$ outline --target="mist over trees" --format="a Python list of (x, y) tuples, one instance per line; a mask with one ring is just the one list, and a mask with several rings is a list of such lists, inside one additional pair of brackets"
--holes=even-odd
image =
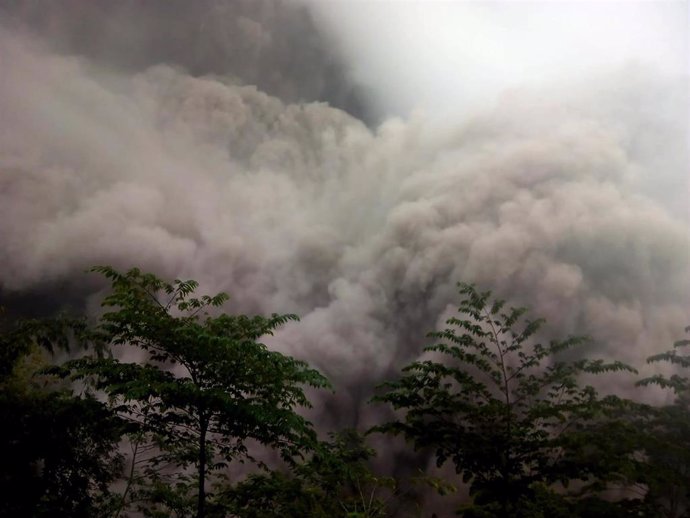
[[(432, 332), (423, 356), (370, 394), (371, 404), (391, 406), (376, 426), (365, 429), (317, 430), (300, 412), (309, 405), (314, 390), (334, 390), (324, 377), (304, 362), (268, 348), (261, 341), (296, 315), (246, 316), (222, 312), (227, 294), (195, 296), (196, 281), (166, 281), (137, 269), (121, 272), (109, 267), (94, 268), (112, 284), (102, 303), (104, 311), (95, 323), (71, 316), (32, 321), (3, 318), (0, 329), (0, 350), (3, 359), (0, 386), (2, 468), (0, 476), (7, 495), (0, 504), (0, 516), (305, 517), (431, 517), (440, 510), (427, 508), (430, 491), (446, 501), (440, 516), (491, 517), (683, 517), (690, 513), (690, 434), (689, 379), (684, 373), (690, 362), (684, 351), (690, 340), (678, 340), (670, 351), (649, 357), (650, 364), (671, 364), (678, 372), (640, 378), (635, 368), (615, 360), (582, 357), (587, 338), (570, 337), (543, 342), (543, 321), (467, 284), (460, 284), (458, 314), (449, 318), (445, 329)], [(415, 477), (399, 477), (375, 467), (376, 450), (369, 443), (381, 434), (403, 437), (410, 448), (452, 471), (420, 470)], [(644, 390), (652, 386), (673, 392), (671, 405), (648, 405), (596, 389), (609, 376), (624, 377)]]

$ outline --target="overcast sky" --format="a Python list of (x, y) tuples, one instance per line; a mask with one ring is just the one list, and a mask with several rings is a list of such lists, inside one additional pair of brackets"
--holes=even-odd
[(351, 61), (356, 78), (373, 87), (378, 99), (389, 113), (404, 114), (420, 107), (431, 113), (466, 112), (480, 102), (490, 101), (505, 89), (558, 80), (572, 81), (593, 70), (628, 64), (654, 65), (666, 72), (687, 74), (689, 65), (688, 42), (688, 1), (575, 1), (505, 1), (459, 2), (421, 1), (327, 2), (315, 0), (313, 4), (318, 17), (333, 31)]

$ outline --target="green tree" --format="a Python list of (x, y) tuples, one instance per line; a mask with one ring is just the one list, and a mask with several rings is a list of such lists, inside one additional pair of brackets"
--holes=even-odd
[(121, 460), (116, 448), (121, 435), (120, 421), (99, 402), (91, 398), (75, 398), (65, 391), (19, 395), (5, 392), (0, 397), (0, 418), (4, 424), (0, 429), (0, 453), (2, 460), (0, 479), (4, 495), (0, 505), (0, 516), (14, 517), (19, 516), (47, 517), (64, 516), (88, 518), (107, 515), (112, 496), (109, 486), (120, 472)]
[[(147, 496), (167, 501), (181, 516), (187, 512), (187, 497), (195, 498), (194, 511), (197, 518), (206, 517), (208, 478), (225, 469), (231, 461), (249, 458), (248, 440), (276, 449), (288, 462), (315, 441), (315, 436), (310, 423), (295, 411), (298, 406), (310, 406), (303, 387), (327, 387), (325, 378), (302, 362), (269, 349), (258, 340), (287, 321), (296, 319), (295, 315), (248, 316), (210, 313), (229, 298), (225, 295), (194, 297), (197, 282), (176, 280), (170, 283), (136, 269), (122, 273), (106, 266), (93, 268), (112, 282), (112, 292), (104, 299), (103, 306), (108, 308), (91, 337), (92, 341), (144, 352), (147, 358), (142, 362), (126, 362), (115, 357), (91, 356), (68, 362), (63, 370), (105, 392), (118, 415), (139, 426), (138, 437), (146, 436), (155, 442), (159, 453), (148, 458), (146, 474), (151, 482)], [(156, 507), (144, 506), (146, 514), (157, 515)], [(166, 479), (172, 469), (174, 480)], [(194, 466), (193, 477), (187, 470)]]
[(223, 500), (231, 515), (240, 518), (279, 518), (286, 517), (335, 518), (381, 518), (391, 515), (392, 497), (400, 498), (394, 478), (377, 476), (368, 468), (368, 462), (376, 453), (366, 445), (362, 436), (352, 429), (332, 434), (332, 440), (319, 443), (308, 460), (294, 465), (290, 473), (275, 471), (264, 474), (254, 474), (223, 493)]
[[(672, 404), (650, 409), (644, 429), (646, 433), (645, 444), (646, 461), (647, 467), (643, 481), (648, 488), (646, 499), (660, 510), (663, 516), (669, 518), (690, 517), (690, 379), (681, 372), (667, 376), (658, 374), (639, 381), (641, 386), (656, 385), (672, 391), (676, 397)], [(690, 368), (690, 355), (684, 352), (690, 345), (690, 338), (674, 342), (672, 350), (648, 357), (648, 363), (666, 363), (682, 369)], [(686, 333), (690, 332), (690, 326), (685, 329)]]
[(465, 483), (469, 483), (474, 502), (462, 511), (467, 516), (521, 516), (527, 502), (536, 498), (561, 499), (550, 489), (555, 482), (567, 486), (573, 481), (579, 481), (579, 497), (588, 487), (601, 488), (596, 482), (621, 476), (623, 462), (630, 462), (634, 446), (630, 443), (618, 460), (606, 456), (607, 464), (601, 461), (605, 446), (598, 447), (595, 440), (612, 422), (609, 417), (620, 412), (627, 402), (611, 396), (601, 398), (593, 387), (580, 385), (580, 375), (634, 370), (619, 362), (606, 363), (600, 360), (563, 361), (563, 352), (586, 343), (586, 338), (573, 337), (543, 345), (535, 338), (544, 321), (527, 319), (523, 308), (505, 308), (505, 301), (490, 299), (490, 292), (480, 293), (471, 285), (459, 284), (462, 301), (458, 309), (459, 316), (450, 318), (446, 329), (428, 335), (438, 342), (424, 349), (431, 358), (405, 366), (401, 379), (383, 384), (383, 392), (374, 401), (388, 403), (401, 415), (399, 419), (377, 427), (373, 431), (402, 435), (417, 448), (431, 448), (439, 466), (450, 460)]
[(62, 381), (43, 372), (48, 363), (45, 350), (68, 349), (75, 330), (82, 328), (83, 322), (62, 318), (42, 320), (0, 320), (0, 353), (3, 359), (0, 375), (0, 456), (0, 485), (3, 489), (3, 497), (0, 501), (0, 517), (49, 517), (53, 516), (92, 517), (106, 516), (112, 499), (110, 484), (120, 473), (121, 461), (117, 448), (123, 430), (121, 421), (100, 402), (92, 398), (77, 398)]

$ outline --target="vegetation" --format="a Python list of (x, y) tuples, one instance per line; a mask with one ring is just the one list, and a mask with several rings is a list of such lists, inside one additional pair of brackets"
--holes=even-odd
[[(195, 296), (196, 281), (167, 281), (135, 269), (122, 273), (110, 267), (94, 268), (110, 282), (111, 290), (102, 303), (106, 312), (91, 326), (81, 319), (56, 318), (43, 321), (0, 321), (0, 455), (0, 480), (8, 495), (0, 501), (0, 516), (189, 517), (307, 517), (380, 518), (392, 516), (431, 516), (418, 490), (404, 489), (410, 482), (374, 472), (371, 461), (377, 453), (366, 444), (370, 433), (400, 436), (416, 450), (454, 468), (458, 476), (444, 481), (426, 472), (417, 478), (444, 495), (464, 484), (471, 496), (456, 511), (464, 517), (690, 517), (690, 380), (677, 371), (690, 366), (690, 357), (682, 354), (690, 340), (679, 340), (671, 351), (651, 357), (649, 362), (666, 364), (677, 373), (638, 380), (639, 387), (656, 386), (674, 392), (673, 404), (653, 407), (598, 392), (594, 387), (600, 375), (636, 376), (636, 370), (617, 361), (582, 359), (576, 351), (588, 341), (580, 336), (542, 343), (543, 320), (530, 320), (525, 309), (511, 307), (470, 285), (461, 284), (458, 315), (448, 320), (446, 329), (432, 333), (421, 359), (403, 368), (399, 378), (384, 382), (372, 402), (392, 408), (395, 417), (369, 430), (336, 430), (323, 442), (298, 409), (310, 406), (305, 390), (330, 388), (326, 379), (305, 363), (269, 349), (260, 341), (295, 315), (248, 316), (223, 313), (226, 294)], [(236, 463), (252, 464), (249, 475), (238, 477)], [(70, 360), (61, 363), (50, 356), (57, 351), (69, 351)]]
[[(490, 299), (490, 292), (480, 293), (471, 285), (460, 284), (460, 293), (465, 296), (458, 309), (459, 317), (449, 318), (447, 329), (428, 335), (438, 342), (424, 349), (433, 358), (404, 367), (402, 379), (384, 384), (386, 392), (375, 398), (405, 412), (402, 419), (377, 426), (376, 431), (402, 435), (417, 448), (431, 448), (439, 466), (450, 460), (469, 487), (474, 501), (460, 511), (466, 516), (520, 516), (535, 499), (566, 497), (570, 486), (577, 482), (577, 498), (602, 490), (601, 483), (618, 477), (620, 461), (607, 456), (609, 433), (601, 433), (611, 415), (629, 405), (615, 396), (600, 397), (593, 386), (578, 383), (582, 375), (635, 370), (619, 362), (606, 363), (600, 360), (565, 361), (559, 358), (562, 353), (586, 343), (586, 338), (575, 337), (543, 344), (533, 341), (544, 321), (525, 319), (524, 308), (505, 308), (505, 301)], [(557, 494), (549, 490), (559, 483), (564, 489)]]
[(0, 353), (2, 357), (0, 380), (0, 419), (3, 424), (0, 428), (0, 482), (3, 488), (3, 497), (0, 501), (0, 517), (37, 516), (97, 517), (106, 515), (112, 497), (110, 486), (119, 473), (122, 460), (117, 448), (123, 430), (122, 423), (111, 410), (91, 397), (75, 398), (66, 386), (40, 372), (47, 365), (44, 352), (67, 348), (70, 330), (81, 328), (81, 322), (57, 319), (48, 321), (0, 322)]
[[(308, 406), (303, 386), (327, 387), (326, 379), (302, 362), (267, 349), (258, 340), (289, 320), (296, 320), (295, 315), (247, 316), (222, 314), (212, 317), (208, 310), (222, 306), (228, 295), (193, 297), (197, 282), (176, 280), (172, 284), (135, 269), (123, 274), (108, 267), (94, 268), (112, 282), (112, 292), (102, 304), (112, 310), (104, 314), (90, 339), (145, 352), (147, 356), (143, 362), (132, 363), (113, 357), (92, 356), (68, 362), (61, 370), (107, 394), (112, 410), (133, 425), (136, 448), (140, 450), (142, 442), (154, 445), (154, 455), (147, 458), (144, 467), (149, 482), (155, 483), (144, 492), (156, 505), (141, 508), (149, 515), (195, 509), (196, 518), (206, 517), (208, 477), (227, 468), (230, 462), (248, 456), (247, 440), (252, 440), (278, 450), (287, 462), (310, 448), (315, 439), (311, 424), (294, 411), (296, 406)], [(192, 477), (186, 468), (191, 466), (196, 469)], [(196, 493), (196, 502), (185, 501)], [(163, 491), (171, 487), (176, 490), (173, 494)]]
[(389, 477), (378, 477), (371, 472), (366, 463), (375, 455), (375, 451), (365, 445), (364, 437), (353, 430), (345, 430), (332, 436), (332, 440), (321, 443), (315, 448), (309, 460), (294, 467), (291, 473), (277, 471), (252, 475), (234, 487), (228, 489), (224, 496), (232, 516), (244, 518), (279, 518), (287, 516), (305, 516), (317, 518), (344, 516), (351, 518), (382, 518), (390, 515), (392, 504), (391, 500), (396, 491), (395, 480)]
[[(669, 377), (658, 375), (639, 381), (641, 386), (656, 385), (672, 391), (675, 397), (671, 405), (650, 409), (645, 429), (648, 431), (645, 438), (646, 446), (645, 450), (654, 469), (647, 472), (644, 481), (649, 490), (645, 498), (654, 503), (659, 510), (662, 516), (672, 518), (690, 516), (690, 378), (681, 374), (674, 374)], [(665, 363), (685, 369), (690, 368), (690, 356), (682, 353), (690, 344), (690, 339), (676, 341), (672, 350), (648, 358), (649, 363)], [(686, 333), (690, 332), (690, 327), (686, 327)]]

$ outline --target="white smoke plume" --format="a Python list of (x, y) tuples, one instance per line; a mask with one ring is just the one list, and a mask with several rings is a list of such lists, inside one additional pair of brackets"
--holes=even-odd
[[(85, 296), (99, 289), (80, 273), (91, 265), (139, 266), (166, 277), (197, 278), (205, 291), (229, 291), (233, 312), (297, 312), (303, 320), (280, 331), (271, 343), (317, 366), (336, 384), (336, 397), (324, 397), (315, 413), (328, 426), (373, 424), (375, 411), (366, 405), (374, 386), (420, 355), (425, 333), (441, 323), (457, 304), (456, 281), (475, 282), (547, 318), (553, 335), (591, 334), (593, 353), (641, 365), (648, 355), (667, 348), (689, 322), (690, 242), (688, 228), (688, 76), (643, 64), (609, 67), (575, 81), (516, 87), (438, 124), (432, 115), (402, 113), (373, 127), (320, 99), (364, 116), (327, 87), (305, 67), (306, 95), (300, 95), (300, 77), (284, 75), (304, 60), (273, 41), (260, 20), (283, 20), (291, 41), (300, 36), (300, 16), (281, 17), (282, 9), (309, 13), (296, 4), (264, 3), (258, 18), (246, 2), (206, 2), (197, 5), (242, 9), (243, 23), (233, 19), (233, 41), (204, 62), (150, 36), (161, 49), (130, 56), (108, 38), (92, 49), (98, 31), (85, 36), (76, 13), (41, 12), (36, 4), (19, 2), (7, 9), (17, 21), (0, 27), (0, 290), (6, 299), (47, 286), (78, 285)], [(241, 47), (242, 35), (266, 40), (256, 72), (250, 65), (254, 43)], [(330, 70), (344, 92), (351, 92), (348, 73)], [(335, 63), (318, 55), (312, 63), (316, 76)], [(333, 44), (353, 60), (346, 41), (333, 37)], [(152, 33), (164, 38), (170, 29), (164, 19)], [(108, 35), (127, 25), (116, 17), (110, 22)], [(268, 72), (283, 59), (279, 80)], [(147, 27), (141, 22), (137, 42)], [(379, 114), (392, 111), (380, 103)]]

